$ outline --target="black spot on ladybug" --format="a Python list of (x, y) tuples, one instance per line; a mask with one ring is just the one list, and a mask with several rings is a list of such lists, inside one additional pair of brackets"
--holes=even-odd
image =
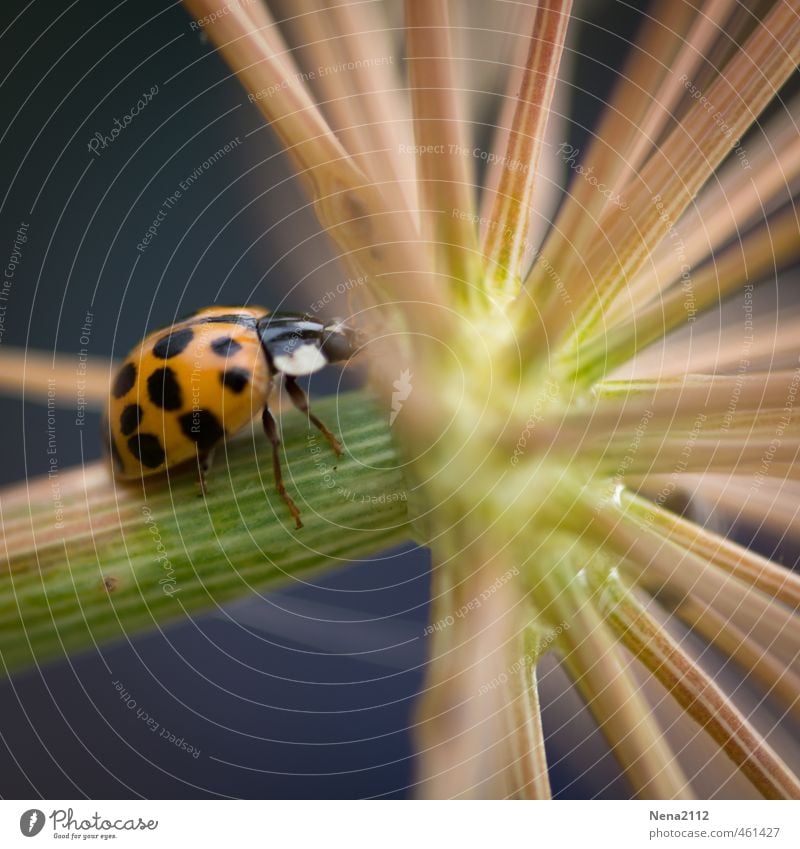
[(242, 347), (240, 343), (228, 336), (224, 336), (214, 340), (211, 344), (211, 347), (214, 352), (220, 356), (227, 357), (238, 352)]
[(208, 450), (218, 443), (224, 436), (225, 432), (216, 416), (208, 410), (198, 409), (185, 414), (179, 417), (179, 423), (182, 431), (186, 437), (195, 442), (200, 450)]
[(138, 428), (143, 412), (141, 406), (137, 404), (130, 404), (125, 407), (122, 412), (120, 418), (120, 429), (122, 434), (126, 436), (130, 435)]
[(194, 331), (190, 328), (185, 328), (169, 333), (158, 340), (153, 347), (153, 354), (160, 359), (168, 359), (182, 353), (191, 341), (194, 335)]
[(155, 435), (144, 433), (140, 433), (131, 437), (127, 443), (130, 451), (142, 465), (151, 468), (156, 468), (164, 462), (165, 458), (165, 452), (159, 440)]
[(134, 385), (136, 378), (136, 368), (133, 363), (128, 362), (122, 367), (117, 374), (112, 387), (112, 393), (114, 397), (118, 399), (123, 397)]
[(219, 374), (220, 382), (236, 394), (240, 394), (246, 387), (249, 381), (249, 374), (247, 370), (239, 368), (229, 368)]
[(182, 395), (181, 388), (173, 370), (169, 366), (156, 370), (148, 377), (147, 384), (149, 398), (155, 405), (166, 410), (178, 410), (182, 403)]

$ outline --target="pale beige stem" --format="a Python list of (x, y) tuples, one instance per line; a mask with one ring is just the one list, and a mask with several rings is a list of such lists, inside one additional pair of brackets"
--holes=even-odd
[(773, 651), (786, 663), (792, 663), (800, 653), (800, 618), (782, 604), (697, 555), (674, 543), (654, 526), (649, 514), (635, 521), (612, 506), (606, 505), (597, 508), (588, 535), (601, 548), (615, 552), (636, 582), (646, 587), (651, 594), (656, 594), (666, 587), (681, 597), (692, 595), (749, 634), (763, 646)]
[[(484, 243), (500, 179), (505, 170), (505, 154), (525, 68), (533, 19), (536, 12), (536, 0), (520, 0), (520, 2), (450, 3), (455, 72), (462, 85), (466, 120), (474, 128), (471, 154), (476, 162), (481, 184), (479, 191), (478, 214), (479, 244)], [(571, 87), (563, 83), (571, 78), (570, 63), (572, 51), (565, 45), (559, 73), (560, 83), (556, 85), (538, 169), (537, 186), (533, 200), (524, 266), (529, 266), (532, 252), (541, 242), (550, 225), (562, 192), (563, 161), (556, 153), (560, 143), (566, 138)], [(491, 129), (491, 141), (487, 147), (483, 147), (483, 137)], [(568, 38), (576, 32), (572, 26), (568, 31)]]
[[(616, 470), (617, 475), (655, 475), (674, 463), (667, 471), (694, 472), (711, 452), (711, 462), (718, 467), (723, 457), (733, 457), (730, 472), (759, 458), (764, 460), (762, 475), (776, 475), (779, 465), (790, 462), (799, 439), (794, 400), (800, 389), (800, 370), (776, 370), (769, 373), (729, 375), (688, 375), (660, 380), (603, 381), (594, 387), (592, 405), (545, 418), (538, 424), (535, 436), (538, 445), (571, 455), (578, 449), (589, 454), (602, 456), (604, 466), (626, 457), (625, 464)], [(525, 424), (518, 418), (510, 429), (512, 441), (514, 431)], [(720, 456), (712, 456), (715, 448)]]
[(769, 696), (779, 702), (795, 720), (800, 720), (800, 677), (788, 666), (762, 647), (745, 632), (719, 614), (689, 598), (683, 598), (676, 603), (675, 614), (698, 634), (735, 662), (746, 677), (758, 683)]
[[(751, 477), (720, 475), (687, 476), (684, 486), (690, 492), (695, 492), (734, 520), (742, 520), (751, 524), (757, 529), (766, 528), (777, 540), (800, 537), (800, 485), (793, 480), (760, 479), (758, 483)], [(655, 477), (644, 481), (644, 491), (649, 495), (656, 493), (666, 483), (661, 479)]]
[(317, 94), (333, 128), (349, 152), (355, 155), (359, 166), (377, 183), (392, 181), (405, 199), (405, 206), (416, 216), (416, 163), (412, 152), (413, 138), (408, 107), (400, 72), (401, 62), (391, 41), (387, 22), (380, 13), (380, 8), (362, 4), (355, 10), (350, 2), (322, 3), (318, 0), (299, 0), (281, 4), (287, 15), (283, 25), (294, 37), (310, 86)]
[[(585, 150), (577, 152), (565, 147), (562, 156), (574, 167), (579, 165), (603, 184), (612, 184), (624, 166), (628, 152), (638, 135), (638, 129), (651, 104), (651, 92), (659, 87), (669, 66), (680, 48), (697, 13), (689, 4), (665, 4), (656, 5), (652, 16), (646, 19), (622, 71), (607, 108), (603, 112), (599, 126)], [(579, 172), (571, 178), (569, 192), (541, 249), (539, 261), (533, 267), (525, 283), (525, 287), (533, 303), (540, 305), (554, 301), (556, 296), (549, 268), (556, 269), (562, 279), (569, 279), (597, 234), (599, 216), (607, 203), (607, 198)]]
[(631, 300), (630, 313), (624, 322), (589, 339), (581, 348), (580, 367), (581, 379), (588, 382), (634, 356), (639, 351), (678, 327), (695, 321), (697, 316), (744, 285), (767, 277), (796, 257), (800, 249), (799, 226), (796, 210), (790, 206), (760, 228), (732, 245), (689, 277), (683, 285), (671, 287), (663, 297), (651, 300), (641, 310)]
[(518, 34), (513, 47), (512, 60), (508, 65), (504, 96), (499, 112), (492, 140), (491, 157), (486, 166), (480, 201), (480, 235), (482, 242), (485, 241), (487, 228), (495, 201), (496, 192), (504, 171), (503, 160), (518, 103), (518, 98), (526, 68), (526, 63), (529, 51), (529, 35), (531, 31), (536, 10), (536, 2), (527, 2), (517, 7), (518, 17), (516, 30)]
[(800, 782), (761, 736), (700, 667), (616, 581), (609, 581), (603, 587), (608, 619), (624, 643), (658, 679), (672, 696), (710, 735), (765, 798), (800, 799)]
[(0, 393), (39, 403), (52, 403), (58, 407), (77, 411), (81, 408), (96, 410), (104, 408), (108, 400), (110, 379), (114, 366), (109, 359), (97, 356), (59, 353), (52, 354), (41, 351), (2, 345), (0, 349)]
[[(788, 307), (781, 311), (779, 324), (775, 313), (748, 318), (748, 326), (727, 314), (711, 317), (700, 326), (692, 326), (669, 336), (660, 344), (651, 346), (610, 374), (611, 379), (631, 380), (675, 378), (681, 374), (767, 372), (774, 368), (787, 369), (796, 363), (797, 338), (800, 334), (800, 315), (797, 308)], [(735, 304), (741, 312), (741, 305)]]
[[(608, 305), (615, 300), (630, 278), (642, 268), (655, 245), (664, 238), (695, 195), (730, 150), (734, 142), (753, 122), (773, 97), (774, 93), (795, 69), (800, 53), (800, 1), (788, 0), (776, 5), (705, 93), (706, 101), (712, 103), (716, 111), (711, 115), (703, 102), (697, 101), (637, 175), (637, 188), (627, 209), (617, 207), (610, 212), (603, 228), (603, 237), (586, 258), (586, 264), (569, 280), (568, 289), (576, 307), (570, 314), (566, 309), (554, 312), (546, 318), (552, 333), (565, 331), (570, 322), (574, 322), (573, 342), (578, 343), (592, 327), (601, 322)], [(716, 113), (723, 115), (730, 131), (722, 132), (712, 118)]]
[(624, 490), (620, 495), (624, 507), (639, 516), (648, 518), (671, 542), (700, 557), (727, 573), (788, 605), (792, 610), (800, 611), (800, 577), (791, 571), (713, 532)]
[[(349, 156), (312, 100), (302, 79), (295, 75), (285, 59), (287, 48), (275, 26), (257, 28), (239, 3), (204, 29), (244, 86), (253, 93), (275, 90), (273, 96), (257, 98), (256, 103), (281, 141), (310, 193), (318, 219), (336, 245), (343, 260), (356, 276), (365, 276), (373, 295), (388, 304), (394, 303), (399, 296), (421, 303), (440, 303), (441, 295), (431, 283), (423, 252), (419, 250), (418, 237), (407, 211), (398, 200), (374, 185)], [(197, 16), (209, 15), (216, 9), (214, 0), (186, 0), (187, 7)], [(446, 318), (437, 314), (438, 333)], [(419, 323), (426, 322), (426, 311), (420, 310)]]
[(417, 146), (420, 203), (423, 233), (429, 234), (431, 250), (436, 259), (436, 267), (446, 275), (445, 281), (464, 300), (474, 299), (478, 292), (470, 287), (478, 280), (481, 263), (478, 249), (473, 161), (461, 110), (459, 81), (455, 79), (446, 0), (407, 0), (405, 5), (408, 70), (412, 97), (415, 141)]
[(764, 374), (716, 375), (691, 374), (661, 380), (603, 381), (594, 388), (595, 396), (607, 402), (612, 400), (631, 420), (645, 409), (651, 409), (656, 416), (678, 411), (688, 416), (727, 410), (732, 398), (736, 398), (736, 407), (740, 410), (769, 409), (783, 409), (793, 398), (798, 389), (800, 374), (797, 370), (778, 370)]
[(692, 799), (693, 795), (690, 783), (669, 746), (629, 668), (629, 664), (591, 600), (573, 588), (547, 593), (550, 618), (561, 616), (566, 624), (559, 639), (559, 648), (564, 664), (595, 718), (612, 751), (628, 778), (637, 797), (657, 799)]
[(645, 114), (614, 183), (614, 190), (623, 197), (626, 193), (626, 184), (641, 166), (657, 144), (660, 135), (673, 117), (674, 111), (681, 97), (686, 92), (685, 81), (695, 79), (697, 70), (703, 63), (711, 46), (720, 36), (726, 21), (737, 4), (737, 0), (708, 0), (694, 19), (684, 41), (662, 80), (652, 96), (652, 101)]
[[(512, 655), (518, 631), (511, 584), (507, 583), (485, 600), (481, 597), (497, 578), (503, 559), (480, 549), (479, 542), (465, 547), (456, 544), (451, 551), (466, 564), (479, 564), (455, 587), (446, 573), (454, 567), (454, 562), (438, 562), (434, 567), (432, 626), (434, 635), (424, 691), (417, 708), (418, 796), (431, 799), (454, 798), (501, 798), (512, 792), (517, 783), (513, 776), (519, 765), (509, 757), (512, 751), (509, 738), (520, 733), (513, 720), (509, 728), (506, 718), (512, 705), (506, 679), (519, 673), (523, 660)], [(463, 608), (476, 600), (480, 601), (465, 613)]]
[(513, 121), (509, 132), (502, 173), (496, 193), (483, 247), (488, 266), (487, 284), (490, 288), (490, 294), (503, 300), (515, 297), (519, 291), (526, 256), (529, 252), (527, 237), (530, 230), (531, 205), (537, 177), (539, 161), (572, 6), (571, 0), (545, 0), (537, 4), (532, 26), (526, 67), (522, 79)]
[(749, 225), (766, 214), (790, 192), (800, 173), (800, 134), (791, 116), (797, 114), (800, 102), (796, 97), (784, 110), (766, 124), (762, 134), (747, 149), (747, 168), (737, 156), (719, 170), (715, 180), (704, 188), (696, 201), (681, 217), (675, 227), (675, 236), (665, 239), (654, 251), (643, 268), (630, 282), (627, 292), (609, 309), (608, 320), (615, 323), (629, 314), (628, 300), (637, 303), (657, 296), (659, 292), (678, 282), (685, 268), (693, 268), (710, 256), (730, 239), (738, 236)]
[(551, 791), (538, 690), (538, 683), (535, 663), (531, 662), (527, 668), (527, 676), (520, 676), (521, 690), (519, 703), (515, 703), (516, 714), (524, 745), (520, 759), (522, 766), (522, 779), (520, 796), (524, 798), (545, 799), (551, 798)]
[(518, 646), (514, 653), (520, 662), (520, 669), (508, 679), (509, 703), (503, 714), (509, 746), (507, 778), (510, 783), (508, 794), (509, 798), (526, 799), (550, 799), (551, 794), (540, 707), (536, 672), (538, 635), (531, 627), (521, 633), (516, 642)]

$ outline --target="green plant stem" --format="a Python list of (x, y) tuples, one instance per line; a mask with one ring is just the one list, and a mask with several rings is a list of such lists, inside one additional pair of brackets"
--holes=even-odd
[(219, 448), (205, 499), (198, 494), (197, 475), (191, 467), (126, 485), (114, 483), (104, 463), (98, 463), (36, 479), (0, 493), (0, 518), (3, 541), (0, 550), (0, 668), (5, 674), (186, 618), (317, 569), (332, 568), (410, 538), (404, 480), (397, 465), (385, 415), (363, 391), (317, 401), (314, 410), (340, 434), (346, 453), (337, 460), (316, 430), (296, 410), (284, 414), (282, 457), (285, 481), (302, 513), (304, 527), (297, 531), (274, 487), (269, 443), (258, 427)]

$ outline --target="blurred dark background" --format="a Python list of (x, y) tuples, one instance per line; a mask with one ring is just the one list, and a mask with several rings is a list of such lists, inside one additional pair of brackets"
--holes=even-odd
[[(93, 357), (122, 357), (145, 333), (203, 305), (259, 303), (300, 311), (343, 279), (265, 122), (178, 4), (140, 0), (112, 4), (89, 0), (69, 4), (36, 1), (3, 3), (0, 43), (3, 59), (0, 198), (0, 254), (9, 255), (19, 226), (26, 223), (28, 236), (9, 296), (2, 344), (77, 357), (84, 346)], [(0, 795), (7, 797), (315, 797), (408, 796), (413, 777), (408, 727), (423, 673), (429, 573), (427, 554), (410, 546), (306, 585), (294, 587), (104, 649), (112, 680), (96, 653), (74, 657), (0, 683)], [(619, 68), (640, 13), (622, 2), (595, 2), (580, 8), (588, 22), (576, 22), (580, 89), (572, 91), (572, 142), (579, 146)], [(45, 408), (38, 402), (2, 396), (2, 484), (41, 474), (47, 469)], [(601, 744), (594, 738), (582, 751), (581, 761), (559, 749), (558, 735), (550, 741), (555, 793), (568, 797), (627, 796)], [(99, 457), (95, 411), (77, 428), (68, 404), (59, 410), (58, 450), (62, 468)], [(196, 758), (154, 736), (121, 701), (112, 681), (117, 679), (151, 716), (201, 752)], [(545, 709), (545, 723), (574, 744), (582, 719), (572, 696), (564, 695)], [(167, 213), (144, 251), (137, 248), (168, 197), (210, 156), (233, 141), (232, 149), (201, 174)], [(154, 86), (158, 91), (122, 132), (95, 155), (86, 147), (97, 134), (105, 135)], [(315, 378), (314, 394), (335, 390), (338, 374)], [(90, 340), (80, 340), (91, 314)], [(574, 715), (576, 732), (562, 722)]]

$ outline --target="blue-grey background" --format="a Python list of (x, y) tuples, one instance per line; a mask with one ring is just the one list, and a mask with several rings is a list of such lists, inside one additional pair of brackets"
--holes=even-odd
[[(206, 303), (254, 303), (300, 310), (343, 279), (264, 121), (178, 5), (151, 0), (55, 2), (4, 2), (0, 21), (2, 68), (0, 257), (6, 259), (21, 221), (30, 226), (9, 300), (3, 344), (77, 355), (87, 311), (93, 316), (88, 352), (95, 357), (123, 356), (146, 332)], [(70, 658), (0, 684), (0, 795), (7, 797), (316, 797), (407, 796), (413, 777), (408, 726), (423, 672), (429, 572), (427, 555), (410, 546), (392, 556), (344, 570), (309, 587), (296, 587), (102, 650), (112, 679), (96, 653)], [(579, 91), (574, 92), (572, 142), (579, 146), (621, 64), (639, 15), (632, 5), (608, 1), (585, 5), (589, 23), (580, 24)], [(2, 397), (0, 483), (11, 483), (46, 471), (45, 409), (40, 404)], [(596, 738), (583, 749), (583, 758), (565, 758), (552, 742), (554, 791), (568, 797), (628, 795)], [(58, 450), (62, 468), (98, 457), (97, 414), (89, 413), (84, 429), (73, 426), (70, 411), (59, 411)], [(236, 137), (242, 142), (203, 174), (167, 214), (145, 253), (136, 248), (164, 201), (199, 164)], [(201, 752), (197, 758), (155, 736), (119, 698), (114, 679), (157, 721)], [(97, 131), (104, 134), (155, 84), (159, 93), (99, 157), (86, 146)], [(545, 725), (553, 729), (577, 711), (573, 701), (546, 705)], [(336, 374), (315, 379), (315, 394), (336, 389)]]

